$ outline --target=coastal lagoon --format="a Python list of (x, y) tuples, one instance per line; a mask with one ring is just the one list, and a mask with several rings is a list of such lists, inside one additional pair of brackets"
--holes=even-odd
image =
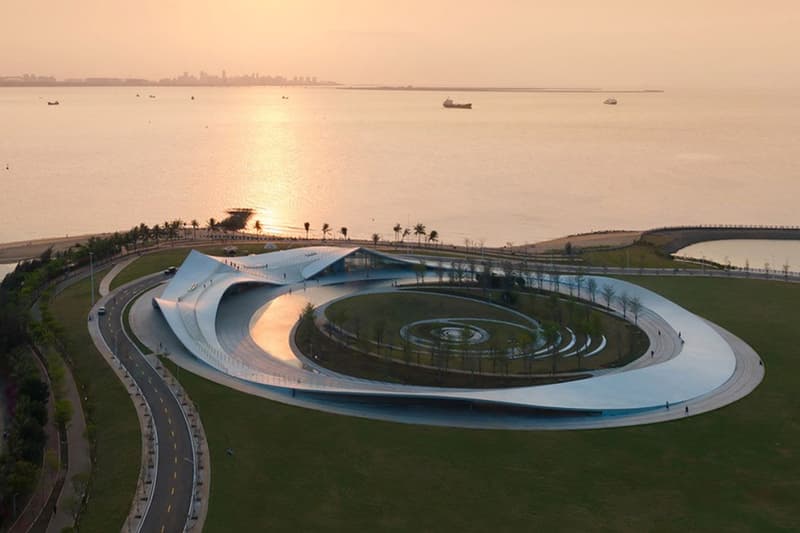
[(788, 264), (788, 270), (794, 272), (800, 272), (800, 241), (786, 240), (727, 240), (711, 241), (694, 244), (678, 251), (673, 255), (707, 260), (723, 265), (729, 264), (739, 268), (746, 268), (762, 270), (768, 264), (770, 270), (780, 272)]
[[(636, 229), (675, 224), (795, 224), (800, 168), (800, 94), (794, 92), (684, 91), (633, 94), (359, 91), (328, 88), (0, 88), (0, 176), (2, 180), (0, 242), (124, 229), (141, 222), (151, 225), (165, 220), (222, 217), (225, 207), (253, 207), (268, 232), (301, 236), (303, 222), (309, 221), (316, 237), (323, 222), (349, 229), (349, 236), (393, 238), (392, 225), (421, 222), (438, 231), (443, 242), (463, 244), (465, 238), (494, 245), (528, 243), (572, 233), (606, 229)], [(440, 105), (445, 98), (474, 103), (472, 110), (447, 110)], [(617, 96), (619, 106), (602, 105), (606, 96)], [(47, 100), (59, 100), (60, 106), (47, 106)]]

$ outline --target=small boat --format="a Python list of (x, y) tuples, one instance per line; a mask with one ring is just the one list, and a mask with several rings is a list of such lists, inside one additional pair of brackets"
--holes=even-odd
[(607, 98), (603, 103), (607, 105), (617, 105), (618, 102), (617, 99), (613, 98)]
[(54, 105), (60, 105), (59, 101), (57, 100), (55, 101), (49, 101), (48, 100), (47, 105), (53, 106)]
[(453, 102), (453, 100), (448, 97), (443, 103), (444, 108), (467, 109), (472, 109), (472, 103), (467, 103), (461, 104)]
[(193, 96), (191, 96), (191, 100), (195, 100), (195, 97)]
[(154, 99), (157, 97), (154, 95), (149, 95), (149, 98)]

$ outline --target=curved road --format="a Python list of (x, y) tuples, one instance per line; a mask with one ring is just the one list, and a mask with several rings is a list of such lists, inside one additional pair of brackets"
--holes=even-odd
[(163, 379), (126, 336), (122, 330), (122, 313), (125, 306), (138, 293), (162, 280), (164, 275), (158, 274), (135, 281), (101, 299), (97, 304), (106, 306), (106, 316), (97, 317), (97, 323), (105, 342), (139, 386), (152, 412), (157, 444), (158, 462), (154, 481), (155, 485), (149, 505), (144, 508), (145, 517), (138, 531), (162, 533), (185, 531), (193, 495), (194, 458), (190, 430), (177, 400)]

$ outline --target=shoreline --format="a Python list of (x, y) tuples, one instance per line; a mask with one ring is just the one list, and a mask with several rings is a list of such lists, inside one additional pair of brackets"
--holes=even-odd
[(92, 237), (106, 237), (111, 235), (115, 232), (98, 233), (59, 237), (52, 237), (10, 242), (4, 243), (0, 243), (0, 263), (6, 264), (17, 263), (21, 261), (37, 257), (50, 247), (55, 251), (61, 251), (86, 242)]
[[(645, 242), (661, 249), (667, 253), (672, 253), (691, 244), (716, 240), (740, 239), (779, 240), (800, 240), (800, 227), (733, 227), (696, 226), (692, 227), (674, 227), (639, 230), (602, 230), (578, 234), (567, 235), (553, 239), (547, 239), (524, 245), (515, 245), (510, 249), (544, 254), (562, 251), (567, 243), (578, 249), (607, 248), (618, 248), (628, 246), (638, 242)], [(71, 236), (42, 238), (29, 240), (0, 243), (0, 264), (12, 264), (37, 257), (50, 247), (55, 251), (61, 251), (86, 242), (92, 237), (108, 237), (115, 232), (104, 232)], [(506, 248), (501, 246), (492, 247), (488, 245), (485, 249), (501, 251)], [(264, 235), (257, 240), (269, 240), (277, 237)], [(207, 230), (201, 229), (200, 233), (205, 234)], [(291, 237), (283, 236), (286, 240)], [(360, 238), (353, 241), (360, 242)]]

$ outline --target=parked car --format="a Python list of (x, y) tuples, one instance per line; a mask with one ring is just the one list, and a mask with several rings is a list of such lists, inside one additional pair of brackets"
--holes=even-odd
[(177, 267), (173, 266), (171, 266), (164, 271), (164, 275), (171, 276), (169, 275), (174, 275), (177, 271)]

